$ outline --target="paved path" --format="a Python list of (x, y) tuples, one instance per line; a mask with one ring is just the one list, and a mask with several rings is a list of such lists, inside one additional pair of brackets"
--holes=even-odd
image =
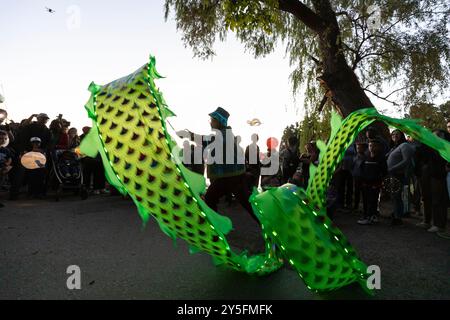
[[(211, 258), (204, 254), (190, 255), (185, 244), (180, 239), (175, 247), (170, 239), (162, 233), (152, 220), (144, 230), (133, 204), (119, 197), (101, 196), (83, 201), (68, 196), (57, 203), (51, 201), (25, 200), (14, 202), (5, 202), (7, 207), (0, 209), (0, 299), (311, 299), (348, 298), (367, 299), (366, 295), (356, 285), (325, 295), (319, 295), (309, 292), (293, 270), (287, 267), (267, 277), (254, 277), (213, 266)], [(380, 265), (382, 275), (382, 290), (377, 293), (376, 299), (450, 299), (450, 242), (415, 227), (411, 223), (397, 228), (390, 227), (385, 220), (378, 225), (362, 227), (355, 224), (357, 216), (340, 214), (336, 219), (338, 225), (348, 237), (366, 263)], [(256, 223), (236, 205), (222, 209), (232, 217), (236, 229), (228, 238), (233, 247), (248, 248), (253, 252), (259, 250), (263, 244)], [(66, 287), (66, 268), (70, 265), (79, 265), (82, 272), (82, 290), (69, 291)]]

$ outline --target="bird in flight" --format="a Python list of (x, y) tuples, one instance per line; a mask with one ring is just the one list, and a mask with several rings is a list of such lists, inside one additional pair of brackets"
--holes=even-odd
[(45, 7), (46, 11), (53, 14), (54, 12), (55, 14), (55, 10), (51, 9), (52, 8)]

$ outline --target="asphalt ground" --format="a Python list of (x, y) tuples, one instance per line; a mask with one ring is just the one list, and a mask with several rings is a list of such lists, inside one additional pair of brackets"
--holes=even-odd
[[(367, 296), (359, 286), (354, 285), (326, 294), (316, 294), (308, 290), (294, 270), (287, 266), (272, 274), (264, 277), (253, 276), (214, 266), (210, 257), (202, 253), (190, 255), (186, 244), (180, 239), (175, 243), (160, 231), (156, 223), (152, 221), (144, 228), (135, 208), (130, 201), (117, 196), (93, 196), (84, 202), (71, 195), (65, 195), (59, 203), (51, 199), (43, 200), (32, 200), (4, 201), (5, 207), (0, 209), (0, 299), (346, 299), (450, 299), (450, 242), (415, 226), (417, 218), (406, 219), (403, 226), (391, 227), (388, 219), (383, 219), (375, 226), (357, 226), (358, 213), (340, 213), (335, 217), (335, 222), (348, 238), (366, 265), (378, 265), (381, 270), (381, 290), (377, 290), (374, 297)], [(232, 218), (235, 229), (226, 238), (237, 251), (247, 249), (250, 253), (262, 250), (263, 243), (259, 227), (238, 204), (222, 204), (220, 211)], [(81, 290), (69, 290), (65, 284), (69, 276), (66, 272), (69, 265), (78, 265), (81, 270)]]

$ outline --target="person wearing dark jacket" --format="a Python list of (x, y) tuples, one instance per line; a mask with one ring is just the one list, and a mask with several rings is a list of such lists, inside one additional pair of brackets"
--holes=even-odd
[(19, 135), (17, 139), (19, 140), (16, 145), (18, 149), (17, 152), (21, 153), (26, 150), (29, 146), (29, 142), (32, 137), (36, 137), (40, 138), (41, 142), (40, 148), (46, 151), (50, 145), (51, 139), (51, 133), (49, 129), (46, 125), (49, 119), (48, 114), (42, 113), (35, 116), (38, 121), (27, 124), (20, 129)]
[[(13, 147), (15, 151), (15, 156), (13, 159), (13, 168), (9, 175), (11, 184), (9, 200), (17, 200), (24, 177), (25, 171), (23, 167), (20, 163), (20, 157), (30, 148), (30, 139), (34, 137), (40, 139), (40, 149), (42, 149), (44, 153), (47, 153), (51, 140), (51, 133), (46, 125), (49, 119), (48, 115), (44, 113), (36, 115), (34, 114), (27, 119), (23, 121), (23, 126), (18, 130)], [(34, 118), (38, 120), (35, 122), (31, 122)]]
[[(427, 227), (429, 232), (435, 232), (440, 236), (444, 238), (450, 238), (450, 235), (446, 232), (447, 218), (447, 210), (449, 203), (449, 196), (446, 185), (447, 169), (448, 163), (439, 154), (436, 150), (430, 149), (428, 165), (426, 173), (429, 178), (429, 183), (427, 186), (429, 189), (429, 193), (430, 199), (428, 199), (428, 203), (425, 203), (424, 221), (418, 226)], [(450, 141), (450, 135), (443, 130), (437, 130), (433, 132), (441, 138)]]
[(359, 210), (359, 206), (362, 193), (362, 167), (368, 155), (368, 143), (365, 141), (356, 141), (356, 155), (354, 156), (353, 163), (352, 173), (354, 184), (354, 199), (353, 210)]
[[(38, 168), (32, 169), (26, 169), (26, 173), (28, 185), (28, 195), (34, 198), (43, 199), (45, 195), (46, 191), (45, 184), (46, 186), (46, 169), (44, 164)], [(42, 153), (44, 156), (45, 154), (44, 150), (40, 146), (41, 142), (39, 137), (31, 137), (30, 142), (31, 147), (29, 150), (33, 152)]]
[(353, 196), (353, 179), (352, 175), (353, 161), (356, 151), (355, 144), (353, 144), (345, 151), (343, 159), (340, 166), (336, 169), (335, 176), (337, 188), (338, 196), (337, 202), (338, 208), (347, 211), (352, 210)]
[(249, 188), (254, 188), (254, 187), (258, 188), (261, 172), (260, 149), (257, 143), (258, 143), (259, 138), (257, 134), (253, 134), (251, 138), (252, 139), (252, 143), (246, 147), (245, 154), (246, 173), (248, 180), (248, 184)]
[[(102, 159), (99, 152), (95, 158), (92, 158), (88, 156), (83, 157), (81, 160), (83, 171), (83, 181), (85, 186), (87, 190), (91, 190), (91, 180), (92, 182), (92, 190), (95, 195), (103, 194), (107, 194), (110, 192), (106, 188), (106, 180), (104, 167)], [(90, 127), (83, 127), (83, 133), (80, 138), (80, 143), (86, 137), (91, 129)]]
[(281, 183), (284, 184), (290, 182), (294, 175), (300, 163), (299, 157), (298, 146), (298, 138), (294, 136), (290, 136), (288, 140), (288, 146), (280, 153), (280, 157), (282, 160), (282, 164), (281, 168), (282, 172), (282, 179)]
[(383, 180), (387, 173), (387, 164), (383, 154), (383, 147), (381, 141), (377, 139), (371, 139), (369, 142), (369, 153), (361, 165), (361, 183), (363, 195), (363, 207), (364, 207), (362, 219), (358, 220), (358, 224), (365, 225), (369, 225), (378, 221), (377, 212), (379, 196)]

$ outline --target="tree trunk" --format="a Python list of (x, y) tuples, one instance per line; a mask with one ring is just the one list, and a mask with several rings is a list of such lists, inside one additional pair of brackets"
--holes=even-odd
[(321, 54), (321, 58), (323, 73), (321, 77), (331, 91), (334, 100), (344, 117), (356, 110), (364, 108), (374, 107), (374, 106), (362, 88), (357, 77), (346, 61), (343, 51), (338, 23), (334, 12), (328, 0), (315, 0), (313, 3), (316, 12), (324, 23), (324, 28), (318, 33), (319, 39), (319, 47)]
[[(332, 8), (329, 0), (313, 0), (313, 4), (316, 11), (324, 23), (324, 28), (318, 33), (319, 37), (319, 47), (321, 54), (321, 58), (323, 74), (321, 78), (331, 91), (333, 100), (334, 101), (344, 117), (357, 110), (367, 108), (375, 108), (363, 89), (356, 75), (347, 62), (343, 53), (343, 48), (340, 35), (340, 31), (335, 12)], [(389, 138), (389, 130), (386, 124), (378, 121), (373, 124), (385, 138)]]
[[(347, 62), (343, 53), (344, 52), (340, 34), (340, 30), (335, 13), (331, 5), (329, 0), (311, 0), (315, 11), (312, 10), (300, 0), (279, 0), (279, 9), (293, 15), (307, 26), (312, 32), (316, 33), (319, 39), (320, 59), (323, 73), (320, 77), (331, 92), (333, 100), (344, 117), (348, 116), (352, 112), (360, 109), (369, 108), (374, 106), (363, 89), (356, 75)], [(385, 135), (389, 133), (387, 126), (383, 124), (377, 124), (381, 133)]]

